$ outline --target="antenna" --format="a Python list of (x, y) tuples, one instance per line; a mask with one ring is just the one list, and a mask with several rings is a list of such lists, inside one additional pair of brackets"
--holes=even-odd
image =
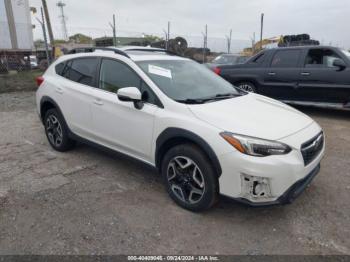
[(66, 40), (68, 40), (68, 33), (66, 23), (67, 18), (64, 13), (64, 7), (67, 5), (61, 1), (60, 1), (56, 4), (61, 10), (61, 17), (60, 15), (61, 21), (63, 34), (63, 38)]

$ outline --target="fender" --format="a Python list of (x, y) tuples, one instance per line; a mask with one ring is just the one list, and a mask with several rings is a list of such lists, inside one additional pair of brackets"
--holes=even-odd
[(201, 148), (211, 161), (219, 177), (221, 176), (222, 171), (220, 163), (214, 151), (208, 143), (202, 138), (196, 134), (190, 131), (184, 129), (176, 128), (166, 128), (158, 137), (156, 143), (156, 150), (155, 154), (156, 166), (160, 171), (161, 161), (164, 155), (167, 148), (165, 146), (167, 142), (173, 139), (183, 139), (192, 142)]
[(68, 126), (64, 116), (60, 108), (56, 102), (51, 98), (47, 96), (43, 96), (41, 99), (40, 104), (40, 117), (42, 121), (43, 125), (44, 123), (44, 116), (41, 111), (42, 111), (43, 104), (47, 102), (51, 103), (59, 113), (62, 116), (64, 123), (68, 130), (70, 137), (73, 134)]

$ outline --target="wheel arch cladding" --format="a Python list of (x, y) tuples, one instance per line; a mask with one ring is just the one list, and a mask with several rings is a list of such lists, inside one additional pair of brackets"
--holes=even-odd
[(161, 133), (157, 139), (156, 144), (156, 150), (155, 154), (156, 166), (161, 171), (161, 163), (164, 156), (167, 151), (174, 146), (186, 143), (190, 143), (194, 144), (199, 147), (208, 158), (211, 162), (219, 178), (221, 175), (222, 171), (220, 163), (215, 153), (208, 143), (202, 138), (196, 134), (190, 131), (182, 129), (176, 128), (168, 128)]
[(44, 118), (47, 111), (54, 108), (55, 109), (59, 112), (60, 115), (64, 118), (62, 113), (59, 107), (55, 101), (52, 98), (45, 96), (41, 99), (40, 104), (40, 114), (42, 122), (44, 122)]

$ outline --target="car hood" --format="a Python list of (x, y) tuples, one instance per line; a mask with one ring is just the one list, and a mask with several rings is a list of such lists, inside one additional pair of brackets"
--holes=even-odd
[(250, 94), (239, 97), (205, 104), (195, 105), (187, 105), (196, 117), (224, 131), (270, 140), (278, 140), (293, 134), (309, 126), (314, 122), (311, 118), (289, 106), (275, 100), (262, 96), (254, 94)]

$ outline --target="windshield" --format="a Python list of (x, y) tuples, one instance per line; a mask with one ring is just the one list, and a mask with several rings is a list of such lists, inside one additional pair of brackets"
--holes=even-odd
[(213, 60), (213, 63), (218, 64), (230, 64), (237, 63), (235, 62), (239, 59), (237, 58), (239, 57), (235, 56), (222, 55), (217, 57)]
[(350, 60), (350, 52), (345, 50), (342, 50), (342, 51)]
[(158, 61), (142, 61), (137, 63), (141, 68), (167, 96), (177, 101), (182, 102), (193, 100), (203, 100), (217, 97), (224, 98), (229, 98), (240, 95), (241, 93), (229, 83), (204, 66), (197, 63), (197, 62), (185, 60), (162, 60)]

